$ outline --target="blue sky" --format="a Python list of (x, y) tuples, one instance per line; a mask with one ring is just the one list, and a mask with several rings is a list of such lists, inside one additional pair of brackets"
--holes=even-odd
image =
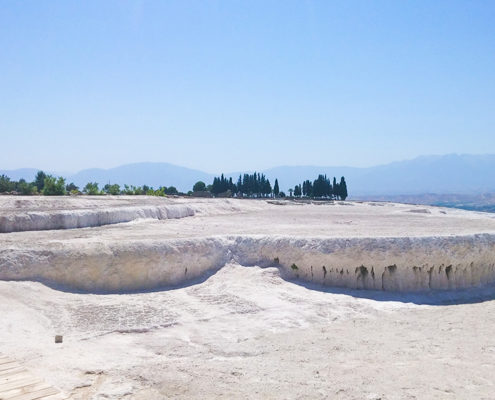
[(0, 169), (32, 167), (61, 171), (73, 171), (88, 167), (110, 167), (137, 161), (162, 161), (213, 172), (266, 168), (279, 165), (335, 165), (368, 166), (427, 154), (495, 153), (495, 2), (491, 1), (187, 1), (2, 1), (0, 8)]

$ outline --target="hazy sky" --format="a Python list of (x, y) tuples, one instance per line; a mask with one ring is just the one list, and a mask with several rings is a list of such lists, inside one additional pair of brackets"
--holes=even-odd
[(136, 161), (164, 161), (212, 172), (265, 168), (278, 165), (337, 165), (368, 166), (430, 153), (495, 153), (495, 1), (282, 1), (107, 1), (2, 1), (0, 8), (0, 169), (32, 167), (69, 172), (88, 167), (110, 167)]

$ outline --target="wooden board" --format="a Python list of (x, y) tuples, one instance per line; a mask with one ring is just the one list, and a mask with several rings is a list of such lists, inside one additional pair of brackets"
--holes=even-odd
[(62, 394), (59, 390), (36, 377), (24, 368), (23, 366), (7, 357), (0, 355), (0, 400), (61, 400), (69, 398)]

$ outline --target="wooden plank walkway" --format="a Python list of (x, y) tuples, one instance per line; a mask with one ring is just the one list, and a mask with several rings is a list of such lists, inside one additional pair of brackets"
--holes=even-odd
[(69, 398), (64, 395), (57, 389), (51, 386), (33, 375), (20, 364), (0, 354), (0, 400), (61, 400)]

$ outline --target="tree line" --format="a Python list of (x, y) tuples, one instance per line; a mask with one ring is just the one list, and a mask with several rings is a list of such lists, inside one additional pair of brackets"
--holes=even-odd
[(221, 194), (225, 196), (252, 197), (269, 197), (273, 192), (271, 184), (264, 174), (254, 172), (253, 174), (249, 174), (239, 175), (237, 183), (233, 182), (232, 178), (226, 178), (223, 174), (219, 177), (215, 177), (211, 186), (207, 188), (213, 195), (217, 196)]
[[(32, 195), (36, 194), (47, 195), (85, 194), (90, 195), (151, 195), (155, 196), (178, 195), (186, 195), (185, 193), (181, 193), (173, 186), (161, 186), (157, 189), (146, 185), (140, 186), (111, 184), (109, 183), (100, 188), (98, 182), (89, 182), (81, 189), (73, 183), (66, 183), (65, 178), (53, 176), (39, 170), (33, 182), (28, 182), (23, 179), (15, 182), (5, 175), (0, 175), (0, 193), (15, 193), (25, 195)], [(212, 184), (208, 185), (201, 181), (196, 182), (188, 195), (206, 194), (210, 196), (221, 197), (240, 197), (257, 198), (278, 197), (283, 198), (287, 195), (280, 189), (278, 179), (275, 179), (273, 188), (270, 181), (264, 174), (255, 172), (251, 174), (240, 174), (235, 184), (231, 177), (227, 178), (223, 175), (214, 178)], [(320, 175), (314, 181), (308, 180), (288, 190), (290, 197), (295, 197), (340, 199), (345, 200), (348, 196), (346, 180), (343, 176), (339, 183), (333, 177), (333, 183), (324, 175)]]
[(15, 193), (25, 195), (33, 195), (37, 194), (44, 195), (62, 195), (73, 194), (102, 195), (108, 194), (113, 195), (151, 195), (156, 196), (177, 195), (181, 193), (173, 186), (166, 187), (161, 185), (158, 189), (145, 185), (141, 186), (125, 185), (121, 186), (117, 184), (107, 184), (100, 188), (98, 182), (89, 182), (81, 189), (73, 183), (66, 183), (65, 178), (53, 176), (39, 170), (33, 182), (28, 182), (23, 179), (16, 181), (11, 180), (7, 175), (0, 175), (0, 193)]
[[(193, 193), (202, 192), (210, 193), (215, 196), (230, 197), (230, 196), (258, 198), (275, 197), (286, 197), (285, 193), (280, 191), (278, 179), (275, 179), (273, 189), (269, 180), (265, 174), (256, 173), (240, 175), (236, 183), (233, 182), (232, 178), (226, 178), (223, 173), (220, 177), (215, 177), (212, 184), (207, 186), (204, 182), (198, 181), (193, 187)], [(301, 184), (297, 184), (294, 188), (289, 189), (289, 193), (290, 197), (322, 198), (345, 200), (348, 196), (347, 185), (343, 176), (338, 184), (334, 176), (332, 184), (327, 176), (320, 174), (314, 181), (306, 180)]]
[(344, 177), (341, 177), (340, 183), (337, 183), (335, 176), (333, 179), (333, 185), (328, 177), (325, 175), (319, 175), (317, 179), (312, 182), (310, 180), (306, 180), (301, 184), (295, 186), (294, 189), (288, 190), (296, 197), (325, 198), (338, 199), (345, 200), (348, 196), (347, 185)]

